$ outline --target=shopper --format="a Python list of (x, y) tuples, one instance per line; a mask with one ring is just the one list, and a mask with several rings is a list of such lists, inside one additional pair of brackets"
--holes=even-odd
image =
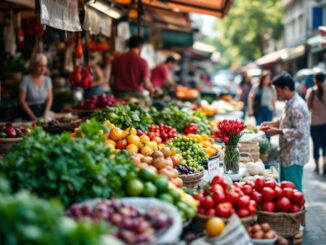
[(319, 173), (319, 150), (322, 149), (323, 155), (323, 175), (326, 175), (326, 85), (324, 84), (325, 76), (323, 73), (317, 73), (314, 77), (314, 86), (307, 91), (306, 98), (307, 103), (309, 108), (311, 112), (311, 128), (310, 126), (312, 141), (313, 139), (313, 154), (316, 167), (315, 170), (316, 173)]
[(280, 162), (280, 177), (281, 181), (286, 180), (293, 182), (298, 190), (302, 191), (303, 166), (309, 161), (309, 121), (310, 117), (308, 108), (305, 102), (295, 91), (295, 83), (292, 77), (287, 73), (283, 73), (273, 80), (273, 81), (278, 97), (286, 101), (286, 106), (284, 112), (283, 112), (279, 121), (262, 123), (262, 128), (269, 136), (279, 135), (279, 144), (280, 150), (279, 154)]
[(101, 68), (98, 64), (99, 58), (96, 54), (90, 54), (90, 56), (89, 65), (93, 75), (92, 86), (91, 88), (85, 90), (84, 93), (84, 98), (85, 100), (94, 95), (98, 95), (104, 93), (104, 91), (102, 87), (105, 83), (108, 83), (108, 81), (105, 81), (104, 76), (104, 74)]
[(52, 83), (50, 77), (45, 76), (47, 69), (47, 57), (43, 54), (37, 54), (32, 57), (29, 64), (30, 74), (24, 76), (22, 82), (20, 86), (19, 96), (19, 100), (22, 110), (22, 119), (35, 121), (39, 117), (47, 117), (47, 116), (52, 105), (53, 99)]
[(175, 67), (177, 62), (175, 58), (171, 56), (169, 56), (164, 63), (161, 64), (157, 66), (152, 70), (151, 74), (151, 78), (152, 84), (154, 88), (158, 88), (163, 90), (163, 87), (165, 83), (166, 82), (169, 87), (170, 92), (171, 90), (175, 90), (176, 85), (170, 73)]
[(271, 121), (273, 117), (273, 114), (275, 111), (276, 94), (272, 86), (270, 72), (264, 71), (259, 81), (258, 86), (254, 87), (251, 91), (248, 98), (248, 116), (255, 116), (256, 124), (259, 125), (265, 121)]
[(150, 70), (148, 65), (146, 61), (142, 58), (140, 56), (141, 51), (144, 44), (144, 40), (138, 36), (132, 36), (129, 40), (128, 45), (130, 50), (114, 59), (112, 66), (112, 70), (110, 82), (110, 86), (114, 94), (118, 97), (126, 97), (131, 96), (142, 97), (144, 89), (148, 90), (152, 95), (153, 91), (153, 87), (150, 80)]
[(244, 106), (242, 111), (243, 111), (242, 119), (244, 119), (246, 118), (246, 114), (248, 103), (248, 97), (252, 87), (251, 76), (247, 73), (246, 72), (242, 74), (242, 80), (239, 86), (239, 100), (243, 102)]

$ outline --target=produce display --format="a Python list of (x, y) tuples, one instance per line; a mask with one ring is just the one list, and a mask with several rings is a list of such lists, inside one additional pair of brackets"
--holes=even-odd
[(129, 175), (129, 179), (126, 182), (124, 186), (125, 188), (126, 196), (147, 197), (155, 197), (161, 200), (172, 204), (176, 206), (183, 220), (186, 221), (192, 219), (196, 214), (197, 206), (197, 202), (189, 195), (185, 193), (180, 189), (176, 187), (173, 183), (169, 185), (169, 181), (166, 176), (162, 175), (157, 176), (155, 172), (152, 169), (144, 168), (139, 170), (138, 175), (133, 176)]
[[(178, 187), (182, 187), (183, 183), (181, 179), (179, 178), (178, 173), (178, 171), (173, 167), (179, 166), (180, 160), (180, 156), (177, 155), (172, 152), (169, 147), (164, 147), (159, 151), (155, 152), (148, 156), (146, 156), (132, 155), (131, 158), (136, 165), (137, 167), (150, 169), (159, 174), (160, 175), (164, 175), (168, 177), (168, 179)], [(142, 171), (144, 170), (139, 170)]]
[(139, 129), (144, 131), (148, 129), (148, 127), (154, 123), (152, 115), (156, 111), (153, 109), (146, 109), (138, 105), (129, 102), (123, 106), (118, 104), (114, 106), (105, 108), (100, 110), (95, 110), (91, 115), (91, 117), (96, 119), (97, 121), (102, 122), (106, 120), (110, 121), (112, 123), (118, 127), (122, 129), (131, 128)]
[(197, 134), (189, 134), (185, 136), (192, 139), (195, 139), (198, 145), (204, 148), (206, 153), (209, 158), (218, 154), (220, 150), (220, 148), (217, 144), (216, 146), (214, 139), (206, 134), (199, 135)]
[(261, 224), (256, 224), (252, 226), (247, 227), (247, 231), (249, 236), (253, 239), (264, 239), (269, 240), (277, 238), (275, 237), (277, 236), (275, 231), (271, 229), (270, 225), (268, 223), (265, 223)]
[(123, 154), (115, 155), (113, 151), (98, 140), (86, 138), (78, 138), (74, 139), (67, 133), (59, 135), (51, 136), (40, 130), (35, 130), (31, 136), (23, 138), (22, 142), (14, 146), (7, 156), (5, 157), (0, 165), (0, 169), (10, 182), (13, 191), (17, 191), (23, 189), (27, 189), (41, 197), (46, 198), (51, 198), (58, 197), (66, 206), (76, 202), (80, 202), (93, 197), (118, 197), (124, 195), (123, 186), (129, 174), (136, 173), (136, 167), (129, 157), (129, 154)]
[(0, 230), (1, 244), (35, 244), (44, 245), (51, 244), (55, 245), (66, 244), (77, 244), (84, 245), (91, 244), (98, 245), (102, 244), (102, 235), (106, 234), (109, 230), (109, 227), (105, 224), (101, 222), (93, 224), (86, 220), (81, 220), (76, 222), (71, 219), (64, 217), (63, 208), (56, 202), (48, 202), (38, 198), (26, 192), (21, 192), (14, 195), (0, 195), (0, 213), (1, 217), (0, 224)]
[(121, 104), (122, 105), (126, 103), (126, 101), (124, 100), (118, 99), (113, 96), (113, 95), (102, 94), (100, 95), (94, 95), (85, 101), (79, 101), (75, 107), (76, 109), (85, 110), (94, 110), (98, 108), (102, 108), (109, 107), (113, 106), (117, 104)]
[(117, 201), (98, 201), (93, 207), (87, 204), (79, 205), (75, 204), (66, 212), (67, 216), (77, 220), (84, 218), (87, 218), (96, 223), (101, 220), (107, 222), (116, 228), (113, 234), (115, 236), (128, 244), (135, 244), (152, 243), (173, 224), (172, 218), (163, 213), (161, 213), (159, 209), (153, 208), (146, 211), (140, 210), (132, 206), (121, 203)]
[(198, 193), (194, 195), (195, 199), (200, 202), (198, 210), (198, 213), (203, 215), (210, 216), (215, 216), (223, 218), (229, 218), (234, 212), (241, 218), (247, 217), (251, 215), (255, 215), (257, 211), (257, 205), (256, 201), (253, 197), (252, 192), (252, 186), (249, 184), (241, 185), (236, 183), (232, 185), (228, 184), (223, 178), (219, 176), (215, 176), (212, 180), (210, 184), (208, 189), (202, 190)]
[(202, 167), (201, 163), (207, 160), (207, 156), (205, 151), (204, 148), (197, 144), (197, 141), (194, 139), (182, 136), (183, 137), (178, 137), (171, 140), (168, 145), (172, 148), (176, 148), (177, 149), (177, 153), (181, 155), (183, 159), (180, 164), (184, 164), (194, 169), (198, 172), (198, 171), (202, 171), (203, 167)]
[(31, 132), (32, 131), (28, 128), (24, 126), (16, 126), (11, 123), (7, 123), (4, 125), (0, 125), (0, 138), (17, 138), (21, 137), (25, 135), (29, 135)]
[(149, 128), (149, 132), (148, 134), (146, 133), (149, 137), (153, 137), (154, 136), (150, 134), (152, 133), (157, 133), (156, 137), (159, 137), (164, 144), (168, 142), (171, 139), (176, 137), (177, 135), (176, 129), (170, 126), (162, 124), (158, 125), (151, 125)]
[(79, 119), (67, 117), (64, 117), (55, 119), (49, 121), (39, 120), (36, 122), (36, 126), (39, 126), (43, 128), (46, 132), (51, 133), (60, 133), (64, 131), (72, 131), (80, 125), (81, 120)]

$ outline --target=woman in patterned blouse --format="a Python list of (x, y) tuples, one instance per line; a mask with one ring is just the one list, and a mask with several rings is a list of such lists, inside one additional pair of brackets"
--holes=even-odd
[(292, 77), (288, 73), (284, 73), (274, 79), (273, 81), (277, 94), (280, 99), (286, 100), (286, 106), (279, 121), (271, 122), (265, 122), (262, 124), (262, 128), (269, 136), (280, 135), (279, 140), (280, 150), (279, 154), (281, 167), (280, 176), (281, 181), (285, 180), (293, 182), (298, 190), (302, 191), (303, 166), (309, 161), (309, 157), (310, 117), (308, 108), (306, 103), (295, 91), (295, 83)]

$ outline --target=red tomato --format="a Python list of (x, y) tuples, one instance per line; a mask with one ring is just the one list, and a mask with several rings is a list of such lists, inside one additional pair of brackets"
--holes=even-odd
[(232, 186), (238, 187), (239, 188), (243, 186), (238, 182), (236, 182), (232, 184), (234, 185)]
[(279, 211), (284, 212), (289, 212), (291, 210), (292, 206), (290, 201), (287, 197), (283, 197), (279, 199), (276, 203), (276, 205)]
[(203, 202), (205, 198), (202, 194), (196, 194), (195, 193), (194, 198), (200, 202), (200, 203), (204, 203)]
[(275, 203), (273, 202), (268, 201), (268, 202), (263, 203), (262, 208), (263, 211), (270, 212), (275, 212), (276, 206), (275, 208)]
[(226, 192), (226, 199), (233, 204), (237, 203), (240, 196), (239, 194), (234, 191), (230, 191), (232, 192)]
[(199, 207), (198, 209), (198, 213), (201, 214), (206, 215), (206, 211), (204, 207)]
[(265, 184), (265, 180), (262, 178), (257, 178), (255, 181), (255, 189), (260, 192), (263, 188)]
[(293, 204), (290, 211), (292, 213), (300, 212), (301, 210), (299, 206), (294, 204)]
[(253, 191), (253, 190), (252, 186), (248, 185), (245, 185), (242, 190), (245, 195), (251, 196), (251, 195)]
[(239, 208), (248, 208), (249, 206), (250, 201), (250, 197), (245, 195), (241, 197), (238, 199), (238, 200), (237, 204)]
[(122, 139), (122, 140), (117, 141), (116, 146), (116, 148), (122, 150), (120, 149), (125, 149), (128, 143), (126, 139)]
[(213, 198), (216, 204), (217, 203), (221, 203), (226, 201), (226, 197), (223, 190), (217, 190), (213, 192)]
[(264, 201), (273, 201), (273, 199), (274, 199), (276, 195), (274, 190), (272, 188), (268, 187), (264, 187), (262, 190), (262, 197)]
[(218, 204), (215, 211), (217, 216), (220, 217), (224, 218), (228, 218), (231, 214), (231, 210), (228, 204), (226, 203), (221, 203), (219, 204)]
[(248, 217), (250, 215), (250, 211), (249, 210), (244, 208), (241, 208), (236, 211), (236, 212), (240, 219), (241, 218)]
[(210, 209), (215, 207), (215, 204), (213, 198), (211, 196), (207, 196), (203, 201), (203, 205), (206, 209)]
[(283, 192), (282, 189), (278, 186), (276, 186), (274, 190), (275, 192), (275, 196), (276, 194), (275, 198), (278, 199), (282, 197), (283, 195), (282, 196)]
[(252, 187), (253, 188), (255, 188), (255, 183), (253, 181), (249, 181), (244, 184), (247, 185), (248, 185)]
[(219, 184), (225, 189), (227, 189), (229, 185), (230, 184), (226, 181), (224, 180)]
[(292, 201), (294, 204), (302, 206), (303, 204), (301, 205), (299, 205), (303, 202), (304, 203), (304, 196), (301, 192), (297, 191), (295, 191), (293, 192)]
[(283, 197), (285, 197), (289, 199), (290, 201), (292, 199), (293, 195), (293, 189), (291, 188), (286, 188), (288, 187), (284, 188), (283, 189), (282, 194), (283, 192)]
[(212, 209), (208, 209), (206, 212), (206, 215), (209, 216), (214, 216), (215, 214), (215, 209), (211, 208)]
[(253, 191), (251, 197), (257, 204), (261, 204), (262, 202), (262, 194), (256, 191)]
[(250, 200), (249, 207), (249, 211), (251, 215), (252, 215), (256, 214), (257, 210), (256, 202), (254, 200)]
[(274, 190), (277, 185), (276, 181), (274, 180), (268, 180), (270, 181), (266, 181), (264, 185), (264, 187), (269, 187)]
[(224, 193), (224, 190), (222, 186), (218, 184), (214, 184), (214, 185), (211, 184), (210, 190), (211, 192), (218, 191), (223, 191)]
[(295, 184), (293, 182), (287, 181), (282, 181), (280, 185), (280, 186), (283, 190), (283, 188), (288, 188), (295, 189)]

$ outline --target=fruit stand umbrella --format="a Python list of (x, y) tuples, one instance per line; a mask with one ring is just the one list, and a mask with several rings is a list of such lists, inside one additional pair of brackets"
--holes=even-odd
[[(213, 0), (209, 1), (197, 0), (142, 0), (142, 4), (145, 6), (149, 6), (164, 9), (169, 9), (178, 12), (189, 12), (202, 14), (214, 16), (222, 18), (227, 14), (234, 0)], [(125, 5), (129, 5), (136, 1), (128, 0), (115, 0), (117, 4)]]

